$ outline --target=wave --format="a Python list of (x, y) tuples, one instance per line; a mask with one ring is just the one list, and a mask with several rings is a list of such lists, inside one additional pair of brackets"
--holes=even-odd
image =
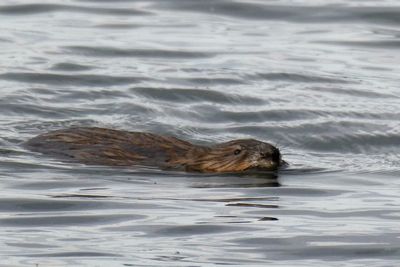
[(82, 13), (95, 14), (115, 16), (115, 15), (126, 16), (151, 15), (152, 13), (147, 11), (137, 10), (130, 8), (102, 8), (87, 6), (80, 6), (57, 4), (44, 4), (35, 3), (31, 4), (7, 5), (0, 5), (0, 14), (13, 16), (18, 15), (24, 16), (28, 15), (32, 15), (44, 13), (65, 12)]
[(27, 83), (32, 84), (37, 84), (58, 85), (63, 86), (67, 85), (72, 86), (78, 85), (83, 86), (109, 86), (124, 85), (129, 84), (138, 83), (146, 79), (142, 77), (116, 76), (101, 75), (91, 74), (78, 74), (72, 75), (60, 74), (48, 73), (18, 72), (8, 72), (6, 73), (0, 74), (0, 79)]
[(228, 1), (218, 1), (206, 0), (202, 1), (192, 0), (187, 1), (162, 1), (155, 3), (155, 6), (164, 9), (172, 9), (177, 11), (196, 12), (212, 14), (213, 16), (218, 15), (250, 20), (269, 20), (284, 21), (304, 23), (340, 23), (363, 22), (377, 24), (381, 24), (400, 25), (400, 7), (392, 6), (357, 6), (349, 4), (341, 5), (333, 5), (329, 4), (323, 5), (298, 5), (294, 4), (286, 5), (258, 3), (248, 3)]
[(78, 54), (86, 56), (97, 57), (135, 57), (142, 58), (140, 57), (148, 58), (146, 57), (157, 58), (165, 58), (184, 59), (207, 58), (214, 57), (216, 53), (208, 52), (204, 52), (173, 50), (147, 49), (125, 49), (113, 47), (106, 47), (74, 46), (65, 46), (64, 48), (66, 52), (70, 52), (74, 54)]

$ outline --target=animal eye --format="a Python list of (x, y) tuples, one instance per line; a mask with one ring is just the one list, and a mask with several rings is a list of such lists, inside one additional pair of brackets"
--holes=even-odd
[(235, 155), (237, 155), (241, 153), (241, 150), (240, 149), (236, 149), (234, 152)]

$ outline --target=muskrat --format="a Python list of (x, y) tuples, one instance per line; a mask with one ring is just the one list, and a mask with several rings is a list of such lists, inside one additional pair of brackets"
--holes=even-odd
[(203, 172), (239, 172), (252, 169), (272, 171), (278, 169), (283, 163), (279, 149), (268, 143), (252, 139), (240, 139), (208, 146), (195, 145), (189, 142), (173, 137), (141, 132), (132, 132), (93, 127), (78, 127), (49, 132), (33, 138), (26, 142), (25, 146), (33, 151), (71, 159), (87, 164), (118, 166), (152, 166), (164, 169), (172, 169)]

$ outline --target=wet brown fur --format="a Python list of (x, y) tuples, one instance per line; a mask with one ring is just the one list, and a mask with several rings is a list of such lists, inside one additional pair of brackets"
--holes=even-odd
[[(236, 140), (212, 146), (201, 146), (192, 144), (174, 137), (163, 136), (150, 133), (122, 131), (95, 127), (89, 128), (80, 127), (54, 131), (37, 136), (25, 143), (26, 147), (33, 151), (69, 158), (87, 164), (119, 166), (131, 166), (138, 165), (153, 166), (163, 168), (181, 169), (189, 171), (212, 172), (238, 172), (254, 168), (269, 170), (276, 170), (281, 163), (279, 151), (270, 144), (251, 139)], [(274, 151), (279, 154), (273, 159), (267, 156), (261, 158), (260, 153), (271, 156)], [(240, 150), (239, 154), (234, 153)]]

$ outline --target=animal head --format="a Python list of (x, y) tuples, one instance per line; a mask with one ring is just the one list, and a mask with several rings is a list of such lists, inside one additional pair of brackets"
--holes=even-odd
[(206, 150), (197, 157), (195, 157), (186, 164), (186, 169), (204, 172), (238, 172), (253, 169), (266, 170), (270, 171), (275, 170), (282, 164), (281, 155), (279, 149), (267, 143), (252, 139), (241, 139), (219, 144), (214, 146), (213, 146)]

